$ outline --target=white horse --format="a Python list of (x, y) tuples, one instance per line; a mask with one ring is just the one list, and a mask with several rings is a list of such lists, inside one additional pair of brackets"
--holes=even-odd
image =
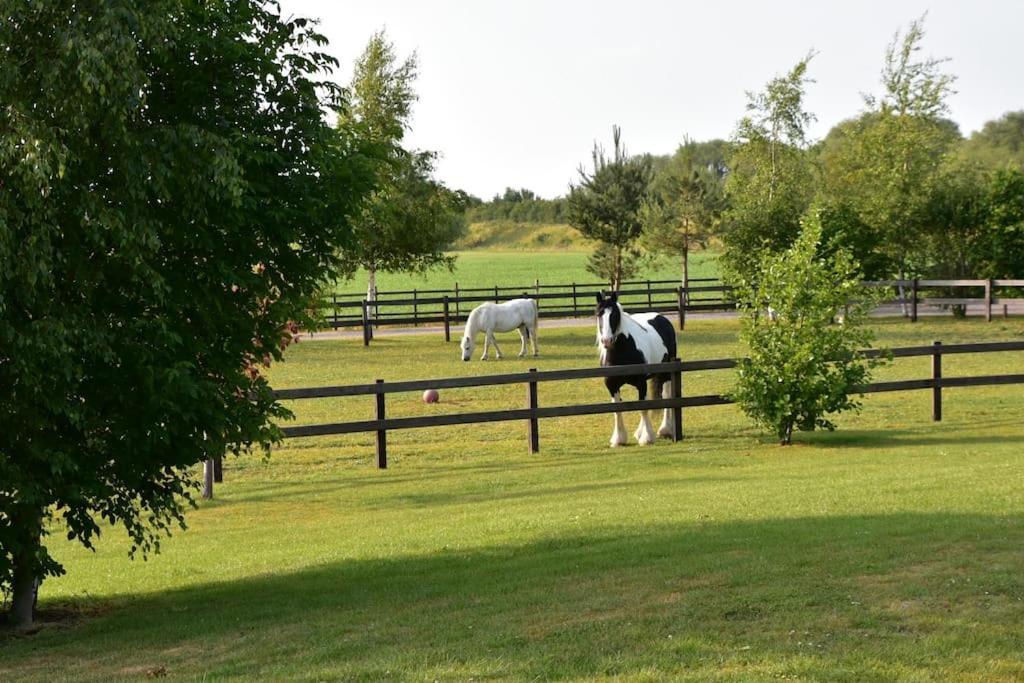
[(462, 360), (469, 361), (474, 350), (475, 338), (478, 332), (484, 331), (484, 345), (481, 360), (487, 360), (489, 346), (493, 346), (498, 359), (503, 357), (494, 337), (494, 332), (507, 332), (518, 328), (522, 343), (519, 357), (523, 357), (527, 350), (527, 341), (532, 342), (533, 356), (538, 356), (537, 338), (538, 310), (536, 300), (521, 298), (498, 304), (489, 302), (481, 305), (472, 310), (468, 318), (461, 344)]

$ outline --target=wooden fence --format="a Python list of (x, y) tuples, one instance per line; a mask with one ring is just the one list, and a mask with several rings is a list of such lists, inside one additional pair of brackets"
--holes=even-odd
[[(690, 372), (733, 368), (739, 363), (738, 359), (675, 361), (657, 364), (545, 371), (452, 378), (387, 382), (380, 379), (368, 384), (277, 390), (274, 396), (279, 400), (288, 400), (336, 397), (374, 396), (376, 418), (367, 420), (282, 428), (286, 438), (369, 432), (375, 432), (378, 468), (387, 468), (387, 433), (392, 430), (504, 421), (522, 421), (526, 426), (527, 447), (530, 453), (539, 453), (540, 445), (538, 420), (548, 418), (667, 408), (673, 410), (673, 440), (683, 439), (683, 409), (733, 403), (728, 396), (716, 394), (684, 396), (683, 374)], [(928, 346), (894, 348), (887, 351), (870, 350), (863, 353), (870, 358), (886, 352), (894, 357), (930, 356), (932, 360), (932, 376), (925, 378), (871, 383), (857, 390), (864, 393), (916, 390), (932, 390), (932, 420), (942, 420), (942, 388), (1024, 383), (1024, 373), (965, 377), (942, 377), (942, 356), (952, 354), (1024, 351), (1024, 341), (942, 345), (940, 341)], [(525, 407), (518, 409), (393, 418), (387, 417), (386, 398), (389, 394), (437, 389), (503, 385), (524, 384)], [(671, 373), (671, 397), (635, 401), (559, 406), (540, 406), (538, 386), (546, 382), (634, 375), (640, 373)]]
[[(472, 308), (481, 303), (525, 296), (537, 300), (540, 318), (577, 318), (593, 315), (594, 295), (605, 286), (600, 283), (545, 285), (536, 282), (528, 287), (499, 287), (444, 290), (409, 290), (379, 293), (377, 301), (368, 301), (357, 294), (335, 295), (321, 304), (326, 322), (333, 327), (361, 327), (365, 346), (372, 340), (374, 328), (383, 325), (404, 325), (441, 324), (447, 341), (451, 341), (451, 326), (464, 322)], [(996, 279), (929, 280), (911, 279), (904, 280), (866, 281), (867, 286), (892, 290), (895, 296), (887, 304), (906, 304), (910, 321), (917, 321), (920, 306), (937, 307), (979, 305), (984, 308), (986, 320), (991, 320), (994, 309), (1001, 305), (1005, 314), (1009, 305), (1024, 305), (1024, 298), (1007, 298), (1002, 292), (1024, 288), (1024, 279)], [(620, 300), (629, 309), (675, 314), (683, 330), (687, 312), (735, 310), (730, 287), (715, 279), (694, 279), (688, 287), (680, 287), (675, 280), (650, 280), (625, 283), (619, 291)], [(962, 296), (950, 296), (951, 291)]]
[[(561, 285), (543, 285), (536, 281), (533, 285), (518, 287), (460, 288), (456, 286), (454, 290), (415, 290), (379, 292), (377, 300), (367, 301), (361, 294), (334, 295), (319, 304), (326, 323), (332, 327), (362, 327), (364, 343), (368, 345), (373, 336), (373, 329), (382, 325), (398, 325), (417, 326), (425, 324), (443, 325), (446, 341), (451, 341), (451, 326), (465, 322), (472, 309), (481, 303), (527, 297), (537, 301), (539, 316), (543, 318), (578, 318), (593, 314), (595, 294), (609, 286), (601, 283), (572, 283)], [(714, 279), (693, 279), (689, 288), (679, 288), (677, 280), (649, 280), (624, 283), (618, 293), (625, 306), (666, 313), (676, 313), (684, 323), (687, 311), (731, 310), (735, 307), (730, 296), (731, 288)]]

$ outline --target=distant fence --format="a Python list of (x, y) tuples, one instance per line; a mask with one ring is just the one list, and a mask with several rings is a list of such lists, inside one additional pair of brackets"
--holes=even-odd
[[(536, 454), (540, 449), (538, 420), (548, 418), (670, 408), (673, 412), (672, 438), (677, 441), (683, 438), (683, 409), (732, 403), (729, 397), (718, 394), (683, 396), (683, 374), (689, 372), (734, 368), (740, 362), (736, 359), (685, 361), (674, 359), (670, 363), (546, 371), (450, 378), (387, 382), (380, 379), (368, 384), (276, 390), (276, 400), (289, 400), (337, 397), (374, 396), (375, 419), (282, 428), (286, 438), (370, 432), (375, 432), (377, 465), (382, 469), (387, 467), (387, 432), (393, 430), (505, 421), (522, 421), (525, 425), (528, 452)], [(965, 377), (942, 377), (942, 356), (952, 354), (1024, 351), (1024, 341), (982, 343), (920, 346), (889, 349), (886, 353), (896, 357), (930, 356), (932, 360), (931, 376), (927, 378), (870, 383), (858, 389), (865, 393), (931, 389), (932, 393), (932, 417), (936, 422), (942, 419), (942, 388), (1024, 383), (1024, 373)], [(518, 409), (393, 418), (387, 417), (386, 398), (390, 394), (437, 389), (503, 385), (524, 384), (524, 408)], [(671, 375), (671, 397), (636, 401), (543, 407), (539, 405), (538, 385), (545, 382), (634, 375), (666, 372)], [(868, 357), (877, 357), (882, 351), (870, 350), (863, 353)]]
[[(364, 345), (370, 345), (374, 328), (383, 325), (442, 325), (446, 341), (451, 341), (451, 326), (465, 322), (470, 311), (480, 303), (526, 296), (537, 301), (540, 318), (578, 318), (593, 315), (594, 295), (608, 286), (600, 283), (541, 284), (536, 280), (533, 285), (517, 287), (459, 288), (457, 284), (453, 290), (418, 290), (380, 291), (375, 301), (367, 301), (361, 294), (337, 294), (321, 302), (320, 308), (327, 323), (334, 328), (357, 327), (362, 329)], [(924, 280), (903, 280), (867, 281), (864, 285), (894, 290), (895, 298), (888, 300), (887, 304), (906, 304), (911, 321), (917, 321), (920, 306), (983, 305), (987, 319), (991, 320), (994, 309), (1001, 305), (1005, 313), (1012, 304), (1024, 307), (1024, 298), (1006, 298), (999, 291), (1024, 288), (1024, 279), (998, 279)], [(686, 313), (735, 310), (731, 287), (716, 279), (691, 279), (689, 287), (680, 287), (677, 280), (648, 280), (627, 282), (619, 289), (619, 298), (627, 309), (676, 314), (680, 329), (685, 329)], [(950, 289), (963, 296), (949, 296)], [(898, 296), (902, 286), (904, 299)]]

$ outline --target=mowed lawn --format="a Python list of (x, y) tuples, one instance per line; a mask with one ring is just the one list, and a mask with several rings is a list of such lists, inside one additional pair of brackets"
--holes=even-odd
[[(399, 291), (439, 289), (452, 290), (457, 282), (461, 288), (472, 287), (531, 287), (537, 279), (542, 285), (569, 285), (573, 283), (595, 283), (600, 279), (585, 270), (590, 251), (567, 249), (544, 251), (503, 250), (495, 249), (452, 252), (457, 257), (454, 272), (441, 269), (431, 271), (424, 275), (412, 275), (404, 273), (382, 273), (378, 275), (378, 288), (382, 291)], [(719, 277), (716, 251), (702, 251), (691, 255), (690, 278)], [(681, 265), (664, 262), (644, 270), (636, 279), (681, 280)], [(366, 292), (366, 274), (360, 271), (352, 281), (338, 283), (335, 288), (338, 293), (353, 293)]]
[[(122, 534), (114, 529), (92, 553), (62, 542), (59, 528), (49, 540), (70, 573), (45, 583), (40, 605), (45, 623), (36, 635), (0, 640), (0, 680), (117, 680), (164, 676), (172, 680), (646, 680), (1012, 681), (1024, 676), (1024, 385), (946, 390), (943, 423), (931, 423), (929, 391), (870, 395), (861, 414), (842, 417), (836, 433), (799, 434), (795, 446), (780, 448), (731, 406), (686, 410), (684, 442), (609, 450), (610, 415), (542, 421), (540, 454), (527, 455), (524, 424), (508, 423), (391, 433), (389, 470), (373, 467), (373, 435), (294, 440), (272, 454), (229, 461), (215, 500), (189, 514), (189, 531), (175, 534), (150, 561), (129, 562)], [(541, 358), (516, 360), (515, 335), (504, 336), (505, 361), (463, 363), (439, 335), (379, 338), (370, 349), (349, 341), (303, 342), (271, 373), (275, 387), (289, 387), (595, 365), (593, 329), (541, 330)], [(1024, 338), (1024, 321), (927, 319), (917, 323), (878, 321), (882, 342), (892, 346)], [(389, 415), (522, 407), (523, 386), (443, 391), (440, 405), (426, 406), (413, 394), (389, 397)], [(680, 339), (682, 358), (713, 358), (740, 354), (734, 320), (692, 320)], [(1021, 372), (1024, 353), (947, 356), (946, 376)], [(295, 402), (300, 423), (369, 418), (370, 399)], [(540, 385), (541, 405), (606, 401), (600, 380)], [(723, 390), (731, 381), (731, 370), (687, 375), (686, 394)], [(879, 378), (927, 377), (928, 358), (897, 360)]]

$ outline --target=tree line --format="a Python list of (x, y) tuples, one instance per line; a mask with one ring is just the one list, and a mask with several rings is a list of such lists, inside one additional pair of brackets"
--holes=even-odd
[[(1024, 111), (1006, 113), (965, 140), (947, 113), (956, 77), (945, 71), (946, 60), (919, 58), (924, 34), (923, 17), (895, 35), (884, 55), (879, 93), (865, 96), (863, 111), (837, 125), (820, 141), (810, 141), (806, 131), (816, 117), (804, 107), (814, 56), (811, 52), (785, 74), (769, 81), (762, 90), (748, 94), (747, 110), (729, 141), (684, 141), (670, 158), (627, 154), (620, 129), (613, 127), (611, 156), (596, 142), (589, 167), (582, 166), (561, 211), (567, 222), (597, 242), (588, 269), (614, 286), (638, 273), (650, 258), (671, 258), (680, 263), (681, 279), (686, 282), (690, 252), (720, 242), (725, 275), (736, 282), (751, 278), (764, 251), (779, 253), (793, 245), (803, 223), (813, 216), (821, 220), (821, 251), (850, 250), (865, 277), (871, 279), (922, 277), (1010, 277), (1024, 274)], [(475, 209), (477, 216), (510, 204), (496, 199)]]

